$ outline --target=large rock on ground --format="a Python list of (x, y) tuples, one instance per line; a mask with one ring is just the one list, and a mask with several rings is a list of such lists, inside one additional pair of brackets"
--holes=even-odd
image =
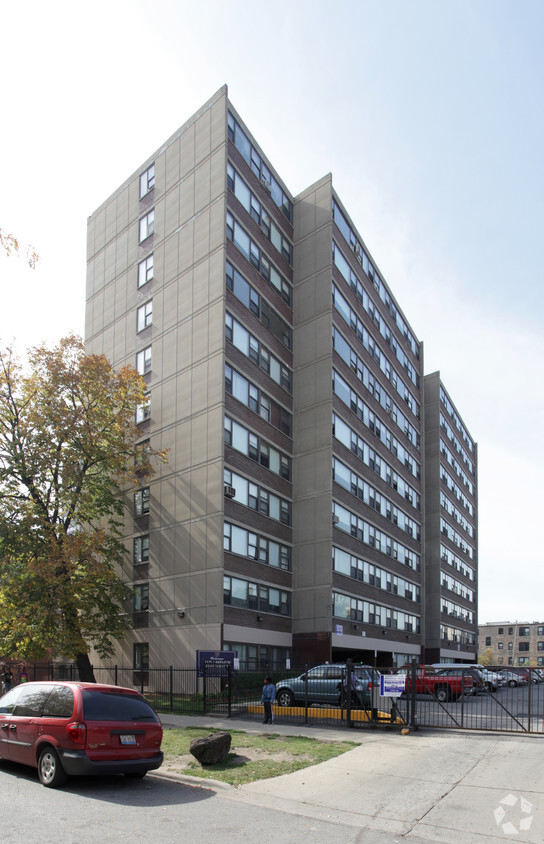
[(202, 765), (209, 765), (216, 764), (226, 759), (230, 751), (232, 738), (230, 733), (226, 732), (219, 732), (208, 735), (208, 737), (193, 739), (190, 744), (190, 752), (197, 760)]

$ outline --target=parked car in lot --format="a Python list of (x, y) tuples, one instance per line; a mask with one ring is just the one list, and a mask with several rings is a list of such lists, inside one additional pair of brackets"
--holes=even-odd
[(500, 673), (504, 678), (505, 684), (511, 687), (514, 687), (528, 684), (527, 677), (514, 671), (510, 669), (508, 670), (501, 670)]
[(164, 758), (161, 750), (162, 728), (158, 715), (144, 697), (132, 689), (100, 684), (53, 681), (55, 682), (30, 682), (15, 687), (0, 698), (0, 758), (37, 768), (40, 781), (45, 787), (60, 787), (69, 775), (119, 774), (140, 779), (150, 770), (160, 767)]
[[(276, 703), (282, 707), (304, 704), (307, 690), (307, 699), (309, 704), (321, 703), (340, 704), (345, 703), (345, 695), (347, 672), (347, 667), (345, 663), (319, 665), (295, 678), (276, 680)], [(364, 708), (371, 708), (371, 689), (374, 682), (379, 683), (379, 675), (372, 666), (352, 665), (352, 691), (351, 702), (353, 706)]]
[(496, 691), (507, 683), (501, 673), (485, 668), (482, 669), (482, 674), (485, 687), (490, 691)]

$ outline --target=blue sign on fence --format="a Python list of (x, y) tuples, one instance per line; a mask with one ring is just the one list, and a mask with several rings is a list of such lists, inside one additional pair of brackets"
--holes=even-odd
[(237, 651), (206, 651), (196, 650), (196, 660), (197, 676), (202, 678), (205, 668), (206, 676), (216, 676), (223, 677), (228, 675), (228, 668), (234, 669), (234, 662), (238, 655)]

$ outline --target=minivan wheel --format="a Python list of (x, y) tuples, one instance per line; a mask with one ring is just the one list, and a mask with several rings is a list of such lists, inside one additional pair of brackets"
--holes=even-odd
[(38, 764), (38, 773), (40, 782), (46, 787), (55, 788), (62, 786), (65, 782), (67, 777), (56, 751), (51, 746), (47, 746), (40, 753)]
[(294, 703), (294, 697), (291, 691), (287, 689), (281, 689), (276, 695), (276, 701), (279, 706), (286, 707), (292, 706)]

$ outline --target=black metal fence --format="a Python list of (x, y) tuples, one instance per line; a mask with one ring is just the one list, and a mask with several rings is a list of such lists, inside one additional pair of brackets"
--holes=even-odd
[[(273, 707), (275, 720), (296, 724), (324, 724), (357, 728), (384, 726), (408, 727), (457, 728), (491, 731), (544, 733), (544, 673), (537, 669), (490, 669), (483, 673), (468, 667), (422, 669), (414, 664), (405, 670), (405, 691), (395, 696), (382, 695), (380, 685), (397, 672), (392, 669), (367, 669), (366, 673), (349, 663), (345, 668), (333, 665), (286, 670), (278, 666), (270, 666), (265, 670), (234, 670), (228, 665), (220, 675), (217, 668), (204, 669), (200, 677), (194, 668), (128, 668), (117, 666), (94, 668), (96, 681), (138, 689), (159, 712), (183, 715), (213, 715), (225, 718), (233, 717), (258, 721), (264, 719), (261, 698), (264, 675), (269, 675), (276, 687), (276, 700)], [(78, 680), (77, 668), (73, 664), (44, 663), (11, 667), (15, 682), (53, 679)]]

